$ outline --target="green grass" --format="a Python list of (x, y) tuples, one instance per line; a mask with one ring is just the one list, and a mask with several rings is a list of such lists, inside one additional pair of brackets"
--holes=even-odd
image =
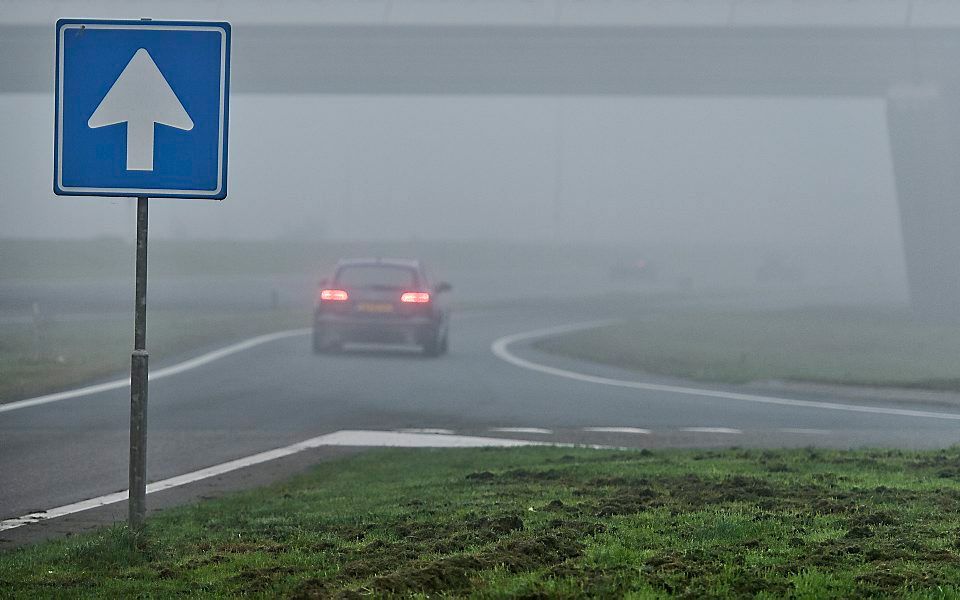
[[(133, 342), (133, 317), (126, 319), (108, 319), (84, 321), (45, 321), (39, 326), (39, 338), (32, 324), (0, 324), (0, 402), (15, 400), (90, 382), (95, 379), (128, 371)], [(201, 349), (215, 343), (225, 343), (254, 335), (290, 328), (307, 327), (311, 319), (306, 311), (265, 311), (228, 313), (209, 311), (151, 311), (148, 317), (148, 347), (153, 365), (160, 364), (163, 360)]]
[(136, 537), (120, 526), (0, 554), (0, 596), (16, 598), (57, 597), (167, 597), (177, 595), (280, 597), (441, 597), (810, 598), (960, 598), (960, 448), (937, 452), (792, 450), (664, 451), (595, 451), (554, 448), (520, 449), (376, 451), (317, 466), (312, 472), (286, 483), (167, 511), (149, 519), (146, 530)]
[(918, 320), (904, 311), (860, 309), (800, 309), (771, 312), (721, 312), (667, 311), (596, 329), (571, 333), (538, 341), (537, 347), (545, 351), (648, 372), (700, 380), (741, 383), (758, 380), (787, 380), (856, 385), (896, 386), (932, 389), (960, 390), (960, 323), (937, 323)]

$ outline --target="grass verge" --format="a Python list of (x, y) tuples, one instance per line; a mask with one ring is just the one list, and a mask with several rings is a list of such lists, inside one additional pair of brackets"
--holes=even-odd
[(798, 309), (772, 312), (722, 312), (667, 311), (597, 329), (575, 332), (540, 340), (534, 345), (547, 352), (648, 372), (705, 381), (740, 383), (759, 380), (780, 380), (852, 385), (889, 386), (960, 391), (960, 323), (930, 323), (912, 317), (906, 312), (876, 309)]
[(936, 452), (874, 451), (762, 450), (630, 452), (527, 448), (507, 450), (385, 450), (319, 465), (312, 472), (286, 483), (168, 511), (150, 519), (145, 533), (132, 537), (122, 526), (0, 554), (0, 595), (16, 598), (57, 597), (162, 597), (181, 595), (323, 598), (465, 596), (480, 598), (524, 597), (849, 598), (855, 597), (960, 598), (960, 449)]
[[(98, 378), (128, 371), (133, 339), (133, 315), (128, 318), (107, 318), (84, 321), (45, 321), (36, 328), (30, 323), (0, 324), (0, 403), (11, 401), (90, 382)], [(151, 311), (148, 318), (149, 348), (153, 364), (159, 364), (164, 359), (197, 350), (219, 342), (225, 343), (264, 333), (309, 325), (309, 315), (302, 311), (265, 311), (258, 312), (228, 313), (209, 311), (192, 312), (178, 311)]]

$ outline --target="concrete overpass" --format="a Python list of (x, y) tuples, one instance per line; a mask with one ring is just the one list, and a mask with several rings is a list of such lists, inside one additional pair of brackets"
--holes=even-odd
[(501, 94), (742, 95), (865, 96), (885, 98), (911, 296), (916, 307), (930, 313), (960, 316), (960, 3), (950, 0), (327, 0), (156, 2), (69, 2), (0, 0), (0, 92), (49, 92), (52, 88), (53, 23), (58, 17), (173, 18), (228, 19), (235, 24), (233, 89), (237, 92), (350, 94)]

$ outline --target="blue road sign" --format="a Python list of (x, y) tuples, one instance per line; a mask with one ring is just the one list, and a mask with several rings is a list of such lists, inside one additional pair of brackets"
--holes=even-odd
[(227, 145), (231, 27), (226, 22), (127, 21), (65, 19), (57, 21), (54, 169), (54, 192), (59, 195), (138, 196), (224, 199), (227, 189)]

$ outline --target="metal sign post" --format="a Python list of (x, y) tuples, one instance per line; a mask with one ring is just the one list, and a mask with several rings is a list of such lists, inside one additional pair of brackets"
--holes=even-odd
[(129, 524), (132, 529), (142, 528), (145, 519), (148, 358), (146, 347), (146, 313), (148, 197), (220, 199), (226, 198), (231, 26), (228, 22), (62, 19), (57, 22), (54, 139), (54, 193), (65, 196), (137, 197), (137, 231), (134, 348), (131, 359), (131, 397), (129, 467)]
[(146, 451), (149, 354), (146, 349), (146, 298), (147, 276), (148, 208), (148, 198), (142, 196), (137, 198), (137, 226), (135, 304), (135, 325), (134, 348), (131, 359), (131, 395), (128, 522), (131, 529), (140, 529), (144, 522), (146, 510)]

